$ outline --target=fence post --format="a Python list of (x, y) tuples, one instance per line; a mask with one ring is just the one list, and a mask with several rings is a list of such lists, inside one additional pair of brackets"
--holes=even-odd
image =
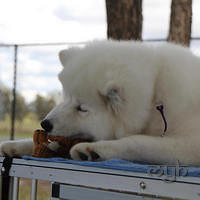
[(12, 98), (12, 102), (11, 117), (11, 127), (10, 140), (14, 140), (15, 128), (15, 121), (16, 105), (16, 91), (17, 75), (17, 66), (18, 50), (18, 45), (14, 45), (14, 70), (13, 83)]

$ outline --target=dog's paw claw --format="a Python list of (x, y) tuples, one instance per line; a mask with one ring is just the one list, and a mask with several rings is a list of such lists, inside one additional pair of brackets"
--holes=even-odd
[(87, 161), (88, 160), (88, 156), (85, 154), (81, 152), (78, 152), (79, 156), (79, 158), (83, 161)]
[(90, 153), (92, 160), (92, 161), (96, 161), (96, 160), (100, 159), (100, 157), (96, 152), (92, 151)]
[(94, 143), (80, 143), (76, 145), (70, 150), (70, 155), (73, 160), (82, 161), (95, 161), (100, 160), (101, 157), (100, 156), (97, 152), (96, 149), (96, 144)]

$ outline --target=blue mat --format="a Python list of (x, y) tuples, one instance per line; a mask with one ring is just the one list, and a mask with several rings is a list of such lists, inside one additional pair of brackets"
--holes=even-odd
[(97, 162), (85, 161), (77, 161), (61, 158), (38, 158), (26, 156), (23, 156), (23, 159), (30, 160), (42, 161), (49, 162), (53, 162), (71, 164), (83, 166), (94, 167), (109, 169), (121, 170), (135, 172), (147, 173), (149, 174), (158, 176), (160, 173), (160, 176), (165, 175), (169, 175), (176, 174), (176, 176), (185, 176), (200, 177), (200, 168), (198, 167), (179, 167), (179, 171), (177, 167), (170, 167), (155, 165), (140, 164), (124, 160), (116, 159), (112, 159), (104, 161)]

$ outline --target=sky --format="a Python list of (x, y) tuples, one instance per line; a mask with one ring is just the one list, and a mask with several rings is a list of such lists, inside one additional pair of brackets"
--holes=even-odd
[[(5, 0), (0, 0), (0, 43), (18, 44), (33, 43), (75, 42), (85, 42), (93, 40), (97, 40), (106, 39), (106, 13), (104, 0), (75, 0), (71, 1), (61, 0)], [(20, 47), (18, 51), (18, 69), (17, 90), (25, 97), (27, 102), (32, 101), (37, 93), (44, 95), (62, 89), (57, 77), (58, 73), (61, 71), (62, 67), (58, 59), (58, 52), (62, 49), (70, 47), (72, 45), (59, 45), (61, 46), (24, 47)], [(168, 33), (168, 28), (170, 12), (170, 0), (143, 0), (143, 39), (156, 38), (166, 38)], [(0, 82), (8, 87), (12, 88), (13, 72), (13, 47), (0, 47)], [(194, 37), (200, 36), (200, 0), (193, 0), (193, 12), (192, 35)], [(192, 42), (192, 49), (196, 54), (200, 55), (200, 42)]]

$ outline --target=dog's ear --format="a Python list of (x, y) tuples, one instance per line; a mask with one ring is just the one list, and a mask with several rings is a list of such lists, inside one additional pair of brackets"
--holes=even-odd
[(118, 113), (120, 110), (121, 106), (122, 106), (124, 101), (124, 97), (122, 88), (121, 88), (113, 81), (109, 81), (101, 91), (99, 91), (99, 93), (101, 97), (105, 103), (106, 105), (110, 106), (110, 107), (114, 113)]
[(80, 49), (76, 47), (73, 47), (69, 49), (61, 50), (59, 53), (59, 57), (60, 61), (63, 66), (63, 67), (67, 66), (67, 64), (69, 61), (70, 60), (74, 57), (77, 56), (77, 55), (80, 50)]

